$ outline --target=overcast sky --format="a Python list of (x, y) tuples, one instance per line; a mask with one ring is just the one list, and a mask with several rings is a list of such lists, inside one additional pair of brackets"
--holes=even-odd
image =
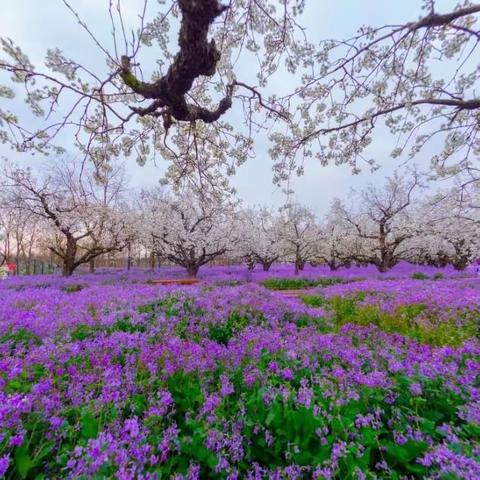
[[(1, 35), (11, 37), (27, 53), (34, 64), (40, 63), (47, 49), (57, 47), (63, 50), (66, 56), (87, 61), (103, 61), (103, 57), (80, 28), (73, 17), (60, 0), (3, 0), (0, 22)], [(307, 7), (302, 24), (306, 26), (310, 41), (328, 38), (345, 38), (353, 35), (360, 26), (399, 23), (416, 19), (420, 14), (421, 0), (307, 0)], [(335, 196), (345, 197), (351, 187), (359, 188), (371, 182), (379, 183), (401, 163), (388, 157), (392, 149), (391, 138), (381, 136), (372, 147), (371, 152), (375, 158), (380, 159), (383, 167), (373, 174), (367, 170), (354, 177), (347, 166), (336, 166), (322, 167), (313, 160), (306, 167), (304, 176), (292, 180), (297, 200), (312, 207), (318, 214), (324, 213)], [(256, 145), (256, 157), (240, 168), (232, 183), (237, 189), (241, 198), (248, 204), (281, 205), (284, 199), (281, 191), (272, 184), (272, 162), (268, 154), (268, 142), (260, 137)], [(96, 34), (108, 33), (109, 26), (107, 12), (108, 0), (70, 0), (71, 5), (79, 11)], [(162, 165), (156, 166), (151, 163), (144, 167), (139, 167), (131, 157), (127, 162), (127, 171), (135, 186), (150, 185), (158, 181), (161, 176)], [(0, 153), (12, 159), (33, 165), (42, 160), (38, 157), (22, 155), (0, 146)], [(139, 0), (123, 0), (122, 4), (126, 17), (135, 18), (143, 2)], [(444, 0), (438, 3), (441, 10), (454, 6), (456, 1)], [(20, 115), (28, 112), (18, 105)], [(419, 158), (420, 166), (429, 159)], [(154, 8), (157, 4), (155, 0), (150, 0)], [(68, 144), (68, 138), (63, 138), (63, 142)], [(239, 80), (242, 74), (236, 73)], [(13, 110), (12, 104), (7, 107)]]

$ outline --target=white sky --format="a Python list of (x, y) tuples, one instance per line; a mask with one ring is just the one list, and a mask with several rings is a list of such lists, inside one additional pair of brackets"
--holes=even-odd
[[(33, 63), (38, 65), (44, 57), (47, 49), (58, 47), (69, 57), (87, 62), (103, 62), (104, 58), (101, 53), (92, 43), (60, 0), (0, 0), (1, 6), (0, 31), (2, 36), (10, 37), (28, 54)], [(311, 41), (329, 38), (346, 38), (354, 34), (360, 26), (399, 23), (416, 19), (420, 14), (421, 0), (307, 0), (306, 14), (302, 23), (307, 29), (307, 35)], [(305, 168), (305, 175), (292, 181), (298, 201), (311, 207), (319, 214), (325, 213), (334, 196), (346, 197), (351, 187), (360, 188), (370, 182), (382, 182), (383, 178), (391, 173), (401, 162), (388, 157), (392, 148), (391, 137), (378, 136), (370, 151), (374, 158), (380, 159), (383, 167), (373, 174), (367, 170), (354, 177), (347, 166), (322, 167), (313, 160)], [(256, 158), (250, 160), (240, 168), (232, 183), (237, 189), (240, 197), (248, 204), (282, 205), (284, 197), (279, 189), (272, 184), (272, 162), (268, 154), (268, 142), (260, 137), (256, 147)], [(81, 13), (83, 18), (97, 35), (109, 34), (110, 28), (107, 12), (108, 0), (70, 0), (71, 5)], [(161, 176), (162, 165), (156, 166), (151, 163), (144, 167), (138, 167), (133, 157), (127, 160), (127, 171), (131, 177), (132, 184), (137, 186), (150, 185), (158, 181)], [(13, 152), (0, 144), (0, 153), (14, 160), (32, 165), (43, 159)], [(125, 15), (135, 18), (143, 2), (139, 0), (122, 0)], [(455, 6), (456, 0), (443, 0), (438, 3), (438, 9), (443, 10)], [(19, 115), (29, 113), (20, 103), (15, 102), (19, 111), (15, 111), (11, 103), (7, 107)], [(426, 153), (415, 162), (425, 166), (428, 159)], [(157, 4), (155, 0), (149, 0), (154, 9)], [(68, 148), (68, 137), (62, 141)], [(233, 124), (236, 115), (232, 108)], [(154, 46), (151, 57), (155, 59)], [(237, 77), (241, 80), (241, 74), (237, 71)]]

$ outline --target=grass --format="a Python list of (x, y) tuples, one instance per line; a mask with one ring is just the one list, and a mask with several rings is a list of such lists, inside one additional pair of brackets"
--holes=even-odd
[(339, 329), (346, 324), (353, 324), (365, 326), (374, 325), (386, 332), (399, 334), (413, 338), (419, 342), (436, 346), (460, 346), (467, 340), (478, 335), (480, 320), (478, 315), (471, 313), (459, 319), (455, 317), (449, 318), (440, 318), (435, 311), (429, 311), (426, 305), (420, 303), (399, 306), (395, 311), (391, 312), (382, 311), (377, 305), (358, 305), (362, 298), (356, 297), (333, 297), (326, 302), (323, 307), (332, 314), (334, 328)]
[(264, 281), (262, 285), (271, 290), (296, 290), (306, 288), (319, 287), (323, 287), (341, 283), (344, 283), (343, 279), (339, 277), (322, 277), (317, 279), (295, 278), (271, 278)]

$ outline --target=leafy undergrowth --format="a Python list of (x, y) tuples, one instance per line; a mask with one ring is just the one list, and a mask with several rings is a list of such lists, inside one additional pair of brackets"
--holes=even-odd
[(262, 282), (263, 286), (271, 290), (292, 290), (315, 287), (323, 287), (345, 282), (341, 277), (323, 277), (315, 279), (299, 278), (270, 278)]
[(431, 280), (429, 279), (436, 280), (440, 280), (445, 278), (442, 272), (438, 272), (433, 274), (431, 277), (428, 275), (422, 272), (414, 272), (412, 275), (412, 279), (421, 280)]
[[(304, 296), (302, 301), (286, 299), (259, 286), (251, 285), (170, 289), (141, 285), (97, 289), (87, 285), (76, 291), (45, 289), (10, 291), (10, 300), (0, 300), (5, 316), (0, 336), (0, 473), (10, 479), (78, 478), (85, 479), (196, 479), (275, 478), (361, 479), (480, 478), (480, 424), (478, 389), (480, 344), (466, 333), (451, 343), (453, 332), (441, 322), (449, 318), (461, 324), (477, 318), (474, 308), (439, 317), (430, 305), (411, 302), (400, 310), (384, 311), (367, 299), (386, 302), (386, 295), (371, 291), (347, 296)], [(434, 340), (419, 334), (418, 323), (427, 317), (433, 322)]]
[(438, 346), (459, 346), (471, 338), (480, 338), (480, 312), (468, 310), (460, 312), (443, 312), (440, 316), (438, 311), (429, 309), (424, 303), (401, 305), (392, 310), (385, 311), (378, 305), (364, 303), (366, 293), (360, 292), (355, 295), (348, 297), (334, 296), (328, 299), (320, 295), (301, 296), (301, 300), (307, 305), (314, 307), (322, 307), (327, 313), (326, 317), (330, 319), (331, 325), (334, 331), (339, 331), (344, 325), (351, 324), (366, 326), (373, 325), (385, 332), (401, 334), (412, 338), (422, 343)]

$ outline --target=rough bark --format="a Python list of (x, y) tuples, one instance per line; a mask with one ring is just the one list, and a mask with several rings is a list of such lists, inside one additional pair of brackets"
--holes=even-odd
[(62, 259), (63, 261), (63, 266), (62, 270), (63, 272), (63, 276), (71, 276), (73, 273), (77, 265), (76, 265), (75, 261), (77, 250), (77, 244), (74, 237), (71, 235), (67, 235), (67, 239), (65, 251)]
[(217, 64), (221, 55), (213, 39), (208, 41), (209, 27), (229, 6), (221, 5), (218, 0), (178, 0), (178, 5), (182, 16), (178, 40), (180, 48), (166, 74), (155, 82), (151, 83), (143, 82), (136, 78), (132, 71), (129, 57), (125, 56), (121, 58), (122, 66), (120, 75), (125, 84), (138, 94), (153, 101), (150, 105), (144, 108), (136, 108), (132, 107), (132, 111), (140, 115), (162, 116), (166, 131), (174, 121), (190, 121), (201, 120), (207, 123), (215, 122), (232, 106), (232, 100), (233, 86), (228, 86), (226, 95), (220, 102), (217, 108), (212, 110), (187, 102), (186, 97), (196, 79), (201, 76), (209, 77), (215, 75)]

